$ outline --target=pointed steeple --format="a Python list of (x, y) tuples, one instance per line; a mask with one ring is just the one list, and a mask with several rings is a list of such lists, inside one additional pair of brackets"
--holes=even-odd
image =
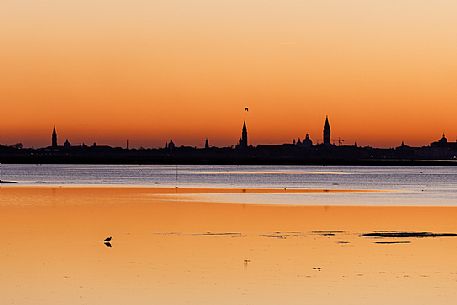
[(247, 148), (248, 146), (248, 134), (246, 124), (246, 122), (244, 121), (242, 130), (242, 134), (241, 138), (239, 142), (239, 147), (242, 148)]
[(323, 137), (323, 141), (324, 145), (329, 145), (331, 144), (330, 135), (331, 134), (330, 130), (331, 130), (328, 118), (328, 115), (326, 115), (325, 123), (324, 124)]
[(58, 146), (57, 141), (57, 135), (55, 126), (54, 126), (52, 134), (52, 147), (56, 148)]

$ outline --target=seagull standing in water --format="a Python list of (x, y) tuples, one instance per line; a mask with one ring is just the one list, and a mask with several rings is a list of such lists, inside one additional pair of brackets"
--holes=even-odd
[(104, 245), (107, 247), (111, 248), (112, 246), (110, 242), (112, 240), (112, 236), (107, 237), (104, 241)]

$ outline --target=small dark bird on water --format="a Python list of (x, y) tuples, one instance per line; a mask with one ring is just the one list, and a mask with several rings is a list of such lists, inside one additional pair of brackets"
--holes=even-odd
[(110, 242), (112, 240), (112, 236), (108, 237), (103, 241), (106, 242)]
[(249, 263), (252, 261), (248, 259), (245, 259), (244, 262), (244, 267), (247, 268)]

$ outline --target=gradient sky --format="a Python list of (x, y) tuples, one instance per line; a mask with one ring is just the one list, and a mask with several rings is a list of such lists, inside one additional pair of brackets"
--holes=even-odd
[[(360, 145), (397, 146), (403, 139), (407, 144), (422, 145), (439, 138), (443, 130), (452, 142), (457, 138), (457, 2), (453, 0), (282, 0), (46, 0), (1, 0), (0, 5), (0, 143), (22, 142), (27, 146), (48, 145), (53, 124), (57, 126), (61, 142), (68, 137), (73, 144), (84, 142), (123, 145), (128, 137), (132, 146), (162, 146), (167, 139), (173, 138), (177, 144), (202, 145), (206, 136), (212, 145), (232, 145), (238, 140), (243, 119), (247, 119), (252, 144), (288, 142), (309, 132), (312, 139), (321, 141), (324, 116), (329, 115), (334, 139), (340, 137), (351, 144), (356, 140)], [(245, 105), (251, 109), (247, 115), (243, 110)]]

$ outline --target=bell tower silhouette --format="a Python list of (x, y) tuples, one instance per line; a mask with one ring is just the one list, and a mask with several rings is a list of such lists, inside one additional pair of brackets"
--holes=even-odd
[(54, 126), (52, 134), (52, 147), (56, 148), (57, 147), (58, 147), (57, 139), (57, 135), (56, 131), (55, 126)]
[(248, 146), (248, 136), (247, 129), (245, 121), (244, 122), (242, 130), (242, 136), (239, 142), (239, 147), (242, 148), (247, 148)]
[(324, 145), (330, 145), (331, 134), (331, 130), (328, 118), (328, 116), (326, 116), (323, 133), (323, 141)]

